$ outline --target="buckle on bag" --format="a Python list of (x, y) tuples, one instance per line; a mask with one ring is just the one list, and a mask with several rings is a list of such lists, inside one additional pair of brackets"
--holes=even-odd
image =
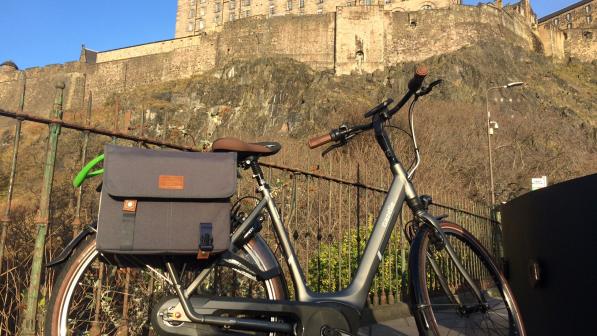
[(212, 223), (200, 223), (200, 230), (199, 249), (197, 259), (205, 259), (209, 258), (210, 253), (213, 249)]

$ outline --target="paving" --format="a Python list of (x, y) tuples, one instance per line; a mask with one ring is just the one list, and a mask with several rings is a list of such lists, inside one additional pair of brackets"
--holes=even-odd
[(358, 335), (363, 336), (418, 336), (418, 332), (417, 330), (415, 321), (413, 317), (406, 317), (408, 318), (403, 318), (391, 320), (374, 324), (370, 326), (361, 328)]

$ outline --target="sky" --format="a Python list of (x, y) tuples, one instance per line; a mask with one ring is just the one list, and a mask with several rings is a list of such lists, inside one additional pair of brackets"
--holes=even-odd
[[(70, 0), (2, 0), (0, 4), (0, 63), (6, 60), (13, 60), (21, 69), (78, 60), (82, 43), (91, 50), (102, 51), (161, 40), (174, 38), (177, 0), (108, 0), (92, 1)], [(574, 3), (579, 0), (530, 0), (537, 15), (541, 17)], [(491, 1), (464, 0), (465, 5)], [(506, 0), (503, 3), (515, 2)]]

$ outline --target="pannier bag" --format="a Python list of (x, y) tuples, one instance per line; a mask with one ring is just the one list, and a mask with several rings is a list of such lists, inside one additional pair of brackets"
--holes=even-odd
[(200, 153), (144, 149), (106, 145), (105, 150), (104, 171), (97, 231), (97, 250), (107, 254), (147, 255), (197, 255), (197, 259), (206, 259), (210, 254), (228, 250), (230, 243), (230, 197), (236, 192), (236, 153)]

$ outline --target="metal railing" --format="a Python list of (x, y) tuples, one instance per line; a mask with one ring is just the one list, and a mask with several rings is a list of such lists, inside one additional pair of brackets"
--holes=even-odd
[[(83, 123), (67, 122), (63, 120), (64, 85), (58, 85), (54, 107), (48, 118), (23, 112), (23, 98), (18, 112), (0, 110), (0, 116), (16, 121), (11, 150), (0, 151), (0, 158), (9, 161), (8, 178), (0, 184), (6, 200), (1, 219), (0, 250), (0, 304), (3, 308), (0, 317), (0, 334), (35, 335), (44, 312), (44, 303), (49, 301), (54, 275), (53, 270), (46, 270), (41, 266), (93, 217), (97, 208), (97, 194), (90, 185), (74, 190), (70, 182), (73, 167), (67, 167), (66, 162), (80, 166), (86, 161), (88, 153), (101, 150), (100, 143), (117, 142), (123, 145), (154, 146), (198, 152), (201, 148), (167, 142), (168, 118), (163, 118), (161, 141), (144, 135), (148, 125), (145, 117), (146, 111), (142, 109), (135, 135), (128, 133), (128, 128), (120, 131), (109, 130), (92, 126), (92, 97), (90, 93)], [(293, 168), (284, 163), (287, 158), (298, 154), (289, 148), (286, 153), (264, 162), (265, 171), (288, 232), (296, 249), (310, 287), (317, 291), (333, 291), (346, 287), (351, 280), (379, 209), (383, 201), (390, 177), (382, 168), (366, 167), (336, 155), (306, 159), (306, 168)], [(402, 232), (405, 223), (413, 218), (405, 208), (394, 231), (371, 291), (370, 305), (384, 305), (406, 300), (408, 243)], [(492, 220), (489, 208), (464, 199), (431, 191), (436, 203), (432, 209), (438, 214), (448, 212), (451, 220), (461, 224), (481, 240), (484, 245), (496, 255), (501, 255), (501, 247), (498, 222)], [(31, 127), (44, 124), (50, 126), (45, 152), (43, 179), (38, 183), (37, 176), (25, 176), (19, 173), (19, 163), (24, 162), (28, 165), (39, 160), (30, 158), (31, 153), (18, 153), (23, 138), (39, 133), (39, 127)], [(238, 196), (255, 194), (255, 184), (249, 175), (243, 173), (239, 179)], [(58, 145), (63, 138), (78, 145), (61, 153)], [(273, 242), (272, 225), (267, 225), (262, 235)], [(35, 208), (31, 206), (31, 198), (39, 196), (39, 205)], [(277, 249), (281, 265), (286, 265)], [(32, 183), (23, 188), (25, 179)], [(6, 142), (0, 146), (7, 148), (11, 145)], [(62, 129), (73, 131), (65, 135)], [(57, 158), (61, 166), (55, 169)], [(116, 128), (122, 123), (115, 121)], [(118, 110), (116, 116), (123, 117)], [(242, 206), (249, 208), (250, 202)]]

